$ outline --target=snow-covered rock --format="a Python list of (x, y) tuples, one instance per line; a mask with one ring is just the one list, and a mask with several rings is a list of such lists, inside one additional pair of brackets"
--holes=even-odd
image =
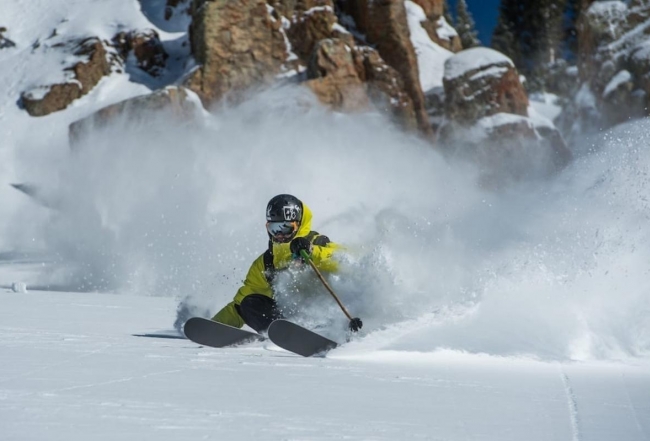
[(100, 80), (111, 72), (111, 67), (116, 64), (109, 55), (111, 51), (104, 42), (95, 37), (90, 37), (47, 45), (43, 50), (59, 50), (65, 58), (64, 64), (65, 80), (61, 83), (39, 86), (33, 89), (23, 92), (21, 96), (22, 104), (27, 112), (33, 116), (43, 116), (64, 109), (73, 101), (86, 94), (95, 87)]
[(566, 125), (578, 127), (574, 132), (590, 127), (598, 129), (606, 128), (630, 119), (647, 115), (650, 102), (650, 50), (648, 46), (648, 35), (650, 31), (650, 3), (638, 0), (632, 1), (613, 0), (592, 2), (581, 14), (578, 33), (580, 49), (578, 63), (581, 81), (595, 98), (595, 112), (580, 108), (580, 96), (576, 97), (571, 107), (567, 108), (563, 117)]
[(454, 52), (458, 52), (463, 49), (458, 32), (447, 22), (444, 16), (444, 0), (418, 0), (408, 1), (404, 2), (410, 10), (414, 9), (409, 4), (417, 6), (419, 11), (415, 12), (419, 15), (419, 25), (426, 30), (431, 41), (445, 49)]
[(23, 294), (27, 293), (27, 287), (25, 283), (23, 282), (13, 282), (11, 288), (14, 293), (19, 293)]
[(152, 93), (128, 99), (103, 108), (80, 120), (73, 122), (69, 127), (70, 144), (73, 148), (85, 135), (103, 127), (119, 118), (132, 124), (145, 121), (156, 113), (164, 111), (178, 120), (188, 121), (197, 116), (203, 111), (201, 104), (195, 94), (185, 88), (171, 86)]
[(446, 114), (448, 119), (462, 123), (472, 123), (479, 119), (499, 113), (506, 113), (527, 116), (528, 97), (519, 79), (519, 75), (511, 60), (499, 52), (486, 48), (473, 48), (461, 52), (448, 59), (445, 64), (444, 79), (444, 85), (446, 101)]
[(129, 56), (133, 56), (138, 67), (152, 76), (157, 77), (161, 75), (166, 65), (166, 61), (169, 56), (165, 50), (158, 34), (154, 29), (148, 29), (139, 31), (121, 32), (112, 39), (119, 51), (122, 58), (128, 62)]
[(459, 53), (448, 59), (445, 65), (444, 83), (445, 95), (445, 119), (439, 131), (440, 140), (448, 151), (455, 151), (485, 166), (489, 181), (497, 181), (505, 176), (515, 178), (535, 173), (546, 174), (552, 172), (565, 165), (571, 156), (563, 139), (551, 120), (538, 113), (529, 103), (527, 95), (519, 79), (519, 74), (511, 60), (501, 53), (485, 48), (473, 48)]
[(422, 24), (427, 21), (424, 11), (418, 4), (407, 0), (405, 4), (411, 39), (416, 52), (418, 65), (421, 88), (426, 93), (437, 87), (442, 87), (445, 68), (445, 61), (453, 55), (453, 53), (437, 44), (432, 40)]

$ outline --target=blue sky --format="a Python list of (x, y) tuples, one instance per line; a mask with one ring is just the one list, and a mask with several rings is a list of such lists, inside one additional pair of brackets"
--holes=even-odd
[[(479, 33), (479, 38), (484, 45), (489, 46), (493, 30), (496, 25), (500, 0), (466, 0), (469, 9), (476, 23), (477, 29)], [(455, 13), (456, 7), (456, 0), (448, 0), (453, 13)]]

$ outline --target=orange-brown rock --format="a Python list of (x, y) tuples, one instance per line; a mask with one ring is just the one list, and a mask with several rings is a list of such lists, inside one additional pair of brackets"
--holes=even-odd
[(374, 106), (386, 114), (391, 115), (394, 121), (403, 128), (407, 130), (417, 130), (417, 123), (413, 103), (409, 95), (405, 92), (402, 79), (398, 72), (386, 63), (375, 49), (365, 46), (354, 49), (353, 53), (359, 77), (366, 85), (368, 95)]
[(489, 180), (496, 182), (506, 179), (550, 173), (567, 164), (571, 155), (561, 135), (552, 122), (537, 114), (529, 115), (527, 96), (519, 80), (519, 75), (511, 60), (504, 55), (488, 48), (474, 48), (463, 51), (447, 60), (445, 67), (444, 85), (445, 93), (445, 120), (438, 133), (440, 142), (447, 150), (466, 157), (479, 164)]
[(190, 30), (190, 40), (194, 57), (200, 66), (187, 81), (186, 85), (200, 96), (205, 105), (210, 105), (226, 96), (235, 101), (239, 99), (240, 93), (254, 86), (272, 82), (287, 57), (286, 44), (281, 29), (281, 21), (270, 17), (265, 0), (198, 0), (193, 4), (192, 11), (193, 20)]
[(410, 39), (410, 34), (403, 0), (360, 0), (352, 2), (345, 2), (343, 6), (346, 12), (354, 18), (358, 30), (366, 35), (367, 40), (376, 47), (383, 60), (397, 71), (402, 78), (405, 90), (412, 101), (419, 130), (427, 136), (433, 136), (431, 127), (425, 107), (425, 98), (420, 84), (417, 60), (414, 48)]
[(327, 39), (319, 42), (311, 59), (307, 70), (308, 80), (306, 84), (322, 102), (337, 111), (352, 112), (365, 111), (375, 108), (390, 116), (397, 124), (406, 129), (416, 129), (417, 125), (411, 99), (404, 90), (400, 75), (383, 61), (376, 50), (368, 47), (351, 48), (345, 41), (338, 39)]
[(290, 42), (293, 51), (304, 63), (308, 62), (309, 58), (312, 54), (317, 43), (322, 40), (332, 38), (337, 38), (345, 41), (350, 47), (355, 47), (354, 39), (351, 34), (340, 30), (334, 27), (339, 22), (332, 7), (328, 6), (318, 6), (304, 12), (300, 11), (295, 13), (290, 21), (290, 25), (286, 31), (286, 34)]
[(309, 79), (305, 84), (311, 89), (321, 102), (336, 110), (350, 112), (368, 110), (370, 103), (365, 86), (357, 74), (351, 48), (343, 40), (333, 39), (327, 39), (319, 42), (309, 63), (307, 73)]
[(70, 43), (65, 46), (72, 46), (72, 53), (76, 56), (85, 59), (64, 70), (71, 72), (72, 81), (39, 88), (32, 91), (24, 92), (21, 96), (22, 105), (31, 116), (43, 116), (65, 108), (74, 100), (86, 94), (100, 81), (102, 77), (110, 73), (111, 67), (104, 44), (98, 38), (93, 37)]
[(475, 48), (463, 51), (447, 60), (445, 67), (444, 85), (446, 114), (449, 119), (462, 123), (472, 123), (484, 117), (500, 113), (509, 113), (524, 116), (528, 115), (527, 110), (529, 102), (526, 92), (519, 79), (519, 75), (511, 60), (505, 56), (491, 49), (483, 48)]

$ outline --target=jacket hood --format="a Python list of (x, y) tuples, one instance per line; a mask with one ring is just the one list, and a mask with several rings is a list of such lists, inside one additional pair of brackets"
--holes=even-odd
[(308, 206), (303, 202), (303, 215), (300, 227), (295, 237), (303, 237), (308, 235), (311, 230), (312, 213)]

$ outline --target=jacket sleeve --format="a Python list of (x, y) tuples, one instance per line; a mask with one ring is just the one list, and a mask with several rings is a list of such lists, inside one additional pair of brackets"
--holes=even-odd
[(334, 273), (338, 271), (338, 264), (334, 258), (333, 260), (333, 255), (337, 249), (341, 247), (331, 242), (327, 243), (329, 244), (323, 246), (315, 245), (312, 248), (312, 259), (317, 268), (321, 270), (326, 272), (330, 272)]

